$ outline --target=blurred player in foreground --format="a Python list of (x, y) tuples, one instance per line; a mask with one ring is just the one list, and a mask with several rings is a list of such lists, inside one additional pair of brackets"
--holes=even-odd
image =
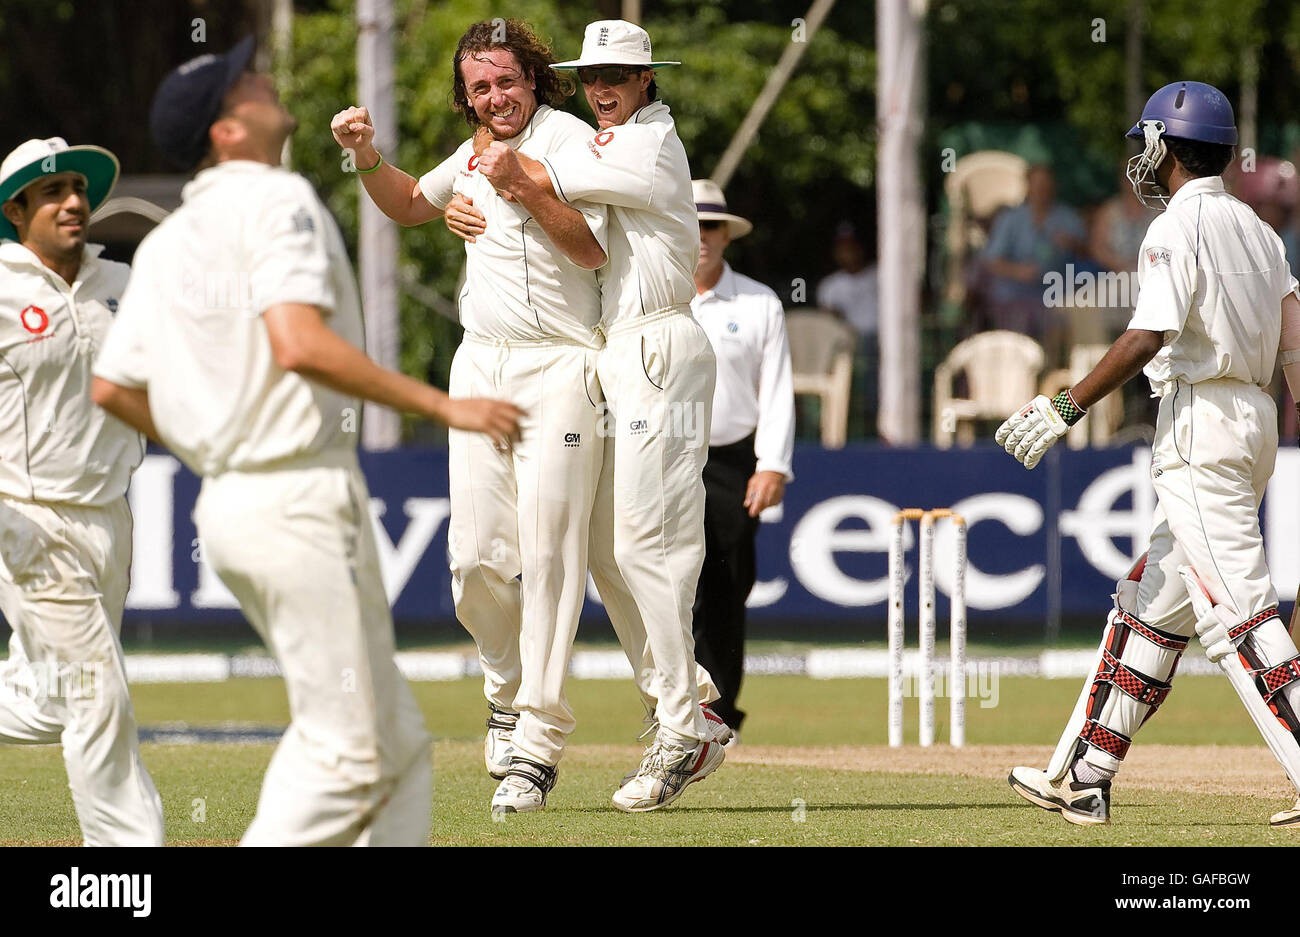
[[(1008, 780), (1019, 795), (1080, 825), (1109, 822), (1111, 784), (1136, 732), (1167, 697), (1179, 657), (1195, 633), (1211, 659), (1221, 665), (1292, 782), (1300, 786), (1300, 655), (1280, 618), (1257, 513), (1276, 460), (1277, 408), (1266, 391), (1280, 348), (1292, 388), (1300, 389), (1300, 305), (1279, 237), (1244, 204), (1225, 193), (1221, 177), (1238, 138), (1230, 103), (1216, 88), (1183, 80), (1156, 91), (1128, 136), (1141, 140), (1145, 149), (1130, 162), (1129, 177), (1139, 198), (1168, 206), (1149, 226), (1139, 260), (1141, 290), (1129, 327), (1089, 376), (1051, 400), (1040, 395), (1000, 426), (995, 439), (1029, 469), (1096, 402), (1144, 369), (1160, 402), (1151, 472), (1158, 500), (1148, 552), (1118, 588), (1092, 678), (1087, 681), (1047, 771), (1017, 766)], [(1300, 811), (1275, 814), (1273, 826), (1300, 825)]]
[(162, 802), (139, 756), (137, 732), (119, 639), (130, 568), (132, 520), (126, 497), (130, 477), (144, 455), (144, 440), (135, 430), (93, 405), (90, 396), (91, 368), (127, 282), (128, 266), (99, 258), (102, 246), (86, 244), (90, 214), (109, 196), (120, 170), (115, 156), (96, 146), (68, 146), (61, 137), (24, 142), (0, 164), (0, 200), (3, 204), (0, 252), (0, 609), (13, 630), (8, 660), (0, 667), (0, 743), (62, 744), (68, 780), (85, 845), (163, 845)]
[(604, 430), (614, 440), (602, 471), (601, 489), (613, 490), (607, 500), (598, 494), (591, 555), (612, 555), (642, 615), (649, 657), (653, 658), (658, 733), (637, 771), (614, 793), (614, 806), (632, 812), (657, 809), (677, 799), (688, 784), (706, 777), (722, 763), (725, 754), (701, 702), (694, 652), (691, 610), (704, 552), (702, 467), (705, 461), (716, 364), (706, 335), (690, 314), (699, 237), (687, 158), (667, 106), (656, 100), (655, 69), (679, 63), (653, 61), (649, 36), (639, 27), (618, 19), (588, 24), (579, 58), (552, 67), (576, 72), (601, 130), (581, 145), (533, 160), (500, 143), (489, 144), (480, 157), (479, 170), (497, 190), (525, 207), (544, 226), (555, 205), (587, 200), (610, 206), (608, 255), (600, 330), (608, 342), (599, 354), (598, 373), (609, 411)]
[(729, 212), (721, 188), (710, 180), (696, 180), (692, 183), (700, 230), (699, 264), (694, 275), (696, 294), (690, 305), (709, 338), (717, 359), (717, 382), (713, 400), (710, 443), (703, 475), (706, 493), (705, 522), (706, 552), (692, 612), (696, 657), (716, 682), (720, 696), (711, 708), (738, 734), (745, 715), (736, 704), (743, 675), (746, 602), (756, 580), (755, 542), (761, 511), (782, 502), (786, 483), (793, 479), (794, 398), (789, 346), (782, 303), (770, 288), (733, 270), (722, 256), (730, 242), (751, 232), (751, 222)]
[(183, 192), (183, 204), (141, 243), (121, 311), (95, 367), (95, 401), (170, 447), (204, 481), (194, 512), (203, 553), (281, 664), (293, 718), (267, 770), (256, 815), (242, 842), (248, 845), (424, 845), (428, 839), (431, 802), (430, 738), (417, 705), (394, 662), (393, 626), (381, 579), (365, 483), (355, 453), (361, 398), (491, 436), (502, 445), (517, 432), (518, 409), (492, 400), (452, 400), (434, 387), (377, 366), (360, 349), (364, 334), (357, 290), (340, 232), (307, 180), (278, 166), (283, 144), (295, 127), (268, 76), (246, 70), (254, 50), (251, 36), (224, 55), (203, 55), (173, 70), (158, 88), (149, 117), (153, 141), (175, 165), (201, 170)]

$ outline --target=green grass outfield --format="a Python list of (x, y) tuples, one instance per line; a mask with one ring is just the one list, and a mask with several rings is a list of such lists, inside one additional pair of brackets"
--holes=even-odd
[[(1044, 762), (1079, 689), (1079, 681), (1008, 677), (1000, 680), (996, 707), (968, 703), (968, 748), (956, 753), (943, 743), (929, 750), (885, 748), (885, 680), (766, 676), (748, 680), (742, 701), (750, 715), (743, 741), (714, 776), (688, 790), (676, 806), (647, 815), (621, 815), (608, 803), (616, 782), (638, 760), (641, 708), (629, 683), (574, 679), (569, 691), (579, 722), (546, 812), (493, 822), (487, 806), (495, 784), (482, 770), (481, 743), (485, 713), (478, 680), (413, 684), (435, 736), (435, 809), (429, 840), (435, 844), (514, 845), (641, 844), (652, 845), (1035, 844), (1190, 845), (1295, 844), (1300, 831), (1270, 831), (1268, 814), (1290, 803), (1289, 787), (1224, 679), (1184, 676), (1158, 716), (1145, 728), (1114, 794), (1114, 823), (1104, 828), (1078, 828), (1020, 801), (1004, 783), (1011, 764)], [(142, 752), (164, 798), (168, 840), (178, 845), (234, 844), (251, 819), (271, 744), (147, 744)], [(0, 843), (75, 843), (80, 838), (57, 746), (0, 748)], [(175, 724), (285, 726), (288, 714), (281, 681), (244, 679), (215, 684), (133, 686), (139, 722), (152, 728)], [(938, 700), (941, 742), (945, 739), (946, 700)], [(916, 732), (915, 701), (909, 701), (908, 730)]]

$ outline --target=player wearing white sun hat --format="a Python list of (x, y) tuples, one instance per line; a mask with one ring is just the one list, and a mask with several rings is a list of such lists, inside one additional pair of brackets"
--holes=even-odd
[[(590, 201), (609, 205), (608, 266), (602, 293), (601, 331), (608, 340), (599, 357), (598, 373), (608, 406), (606, 457), (592, 523), (592, 556), (610, 555), (640, 610), (646, 633), (646, 657), (653, 660), (658, 734), (636, 773), (613, 795), (616, 808), (631, 811), (654, 810), (676, 799), (687, 785), (712, 773), (725, 757), (701, 707), (690, 615), (704, 552), (702, 467), (706, 458), (716, 361), (706, 335), (689, 312), (700, 239), (688, 160), (667, 106), (658, 101), (654, 69), (679, 63), (654, 59), (646, 31), (631, 23), (609, 19), (587, 25), (580, 57), (553, 67), (576, 72), (600, 129), (589, 141), (533, 161), (498, 143), (485, 147), (478, 167), (497, 189), (534, 212), (557, 202)], [(625, 649), (636, 643), (621, 635)]]

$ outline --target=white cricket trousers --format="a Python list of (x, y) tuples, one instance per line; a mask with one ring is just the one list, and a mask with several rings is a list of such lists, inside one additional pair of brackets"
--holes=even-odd
[[(592, 572), (643, 692), (657, 698), (656, 712), (663, 734), (689, 744), (710, 738), (699, 706), (706, 685), (714, 699), (717, 691), (695, 661), (691, 610), (704, 556), (704, 489), (702, 473), (707, 454), (717, 362), (708, 339), (686, 305), (615, 324), (598, 359), (598, 375), (608, 408), (604, 431), (612, 438), (596, 498), (592, 527)], [(604, 586), (620, 578), (640, 613), (639, 619), (616, 611), (618, 600), (607, 598)], [(654, 665), (653, 687), (646, 687), (643, 661), (647, 653)], [(612, 557), (615, 568), (597, 567), (597, 560)]]
[(393, 626), (373, 534), (367, 487), (352, 450), (334, 450), (286, 467), (258, 472), (229, 472), (205, 479), (194, 511), (202, 551), (278, 661), (286, 682), (291, 721), (267, 768), (256, 814), (241, 843), (254, 846), (359, 845), (427, 845), (430, 829), (432, 796), (431, 739), (410, 689), (395, 665)]
[[(456, 615), (478, 646), (486, 699), (498, 708), (521, 713), (511, 741), (521, 757), (555, 766), (577, 721), (564, 693), (573, 642), (583, 605), (598, 479), (604, 479), (596, 517), (612, 525), (613, 439), (604, 436), (606, 406), (597, 379), (597, 350), (560, 340), (523, 342), (491, 341), (467, 334), (453, 359), (448, 392), (453, 398), (488, 397), (507, 399), (525, 410), (520, 441), (501, 451), (483, 434), (449, 430), (449, 484), (451, 508), (448, 543)], [(639, 610), (614, 562), (611, 539), (590, 561), (593, 578), (634, 668), (643, 697), (653, 700), (653, 671)], [(701, 682), (716, 699), (716, 691), (705, 673)]]
[(1224, 605), (1241, 621), (1279, 602), (1269, 576), (1258, 510), (1275, 464), (1278, 441), (1276, 407), (1270, 396), (1258, 386), (1234, 380), (1212, 380), (1189, 384), (1182, 380), (1171, 384), (1160, 399), (1152, 458), (1152, 479), (1158, 501), (1146, 566), (1139, 585), (1136, 614), (1143, 623), (1183, 636), (1194, 636), (1195, 615), (1176, 567), (1190, 564), (1217, 603)]
[(490, 397), (510, 400), (525, 411), (520, 440), (503, 452), (484, 434), (449, 430), (450, 519), (448, 541), (456, 615), (478, 644), (487, 699), (497, 707), (521, 714), (511, 740), (519, 756), (545, 764), (556, 765), (576, 721), (564, 691), (571, 651), (585, 595), (588, 539), (592, 502), (603, 456), (598, 430), (601, 402), (596, 376), (596, 349), (560, 340), (521, 342), (489, 341), (467, 334), (453, 360), (448, 391), (453, 398)]
[(9, 659), (0, 666), (0, 742), (26, 744), (61, 743), (69, 783), (85, 846), (162, 845), (164, 830), (161, 799), (139, 755), (137, 728), (129, 695), (120, 640), (121, 620), (128, 586), (133, 523), (125, 497), (101, 507), (39, 503), (0, 497), (0, 608), (12, 629)]

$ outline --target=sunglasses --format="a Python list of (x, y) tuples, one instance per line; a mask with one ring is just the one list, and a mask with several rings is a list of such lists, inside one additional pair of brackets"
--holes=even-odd
[(642, 68), (634, 66), (610, 65), (606, 66), (584, 66), (577, 69), (578, 78), (583, 85), (591, 85), (599, 81), (604, 81), (607, 85), (614, 86), (623, 84), (641, 72)]

